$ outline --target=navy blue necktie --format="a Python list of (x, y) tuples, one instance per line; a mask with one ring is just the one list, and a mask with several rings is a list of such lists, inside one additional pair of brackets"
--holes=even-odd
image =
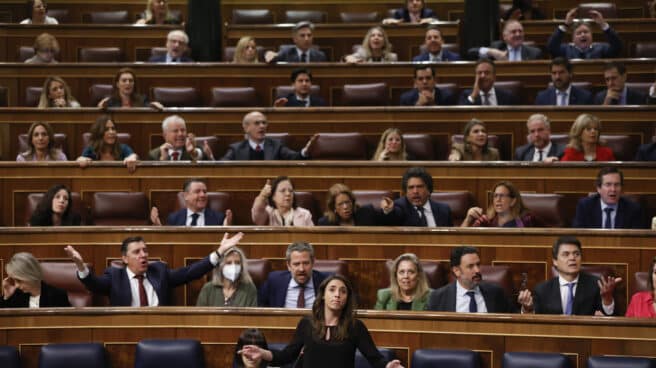
[(190, 226), (197, 226), (197, 221), (199, 217), (199, 215), (198, 213), (194, 213), (191, 215), (192, 219)]
[(475, 298), (475, 292), (473, 291), (469, 291), (465, 294), (468, 295), (470, 297), (469, 310), (470, 313), (476, 313), (477, 311), (477, 304)]
[(606, 214), (606, 220), (605, 218), (604, 228), (608, 229), (612, 229), (613, 228), (611, 220), (611, 213), (615, 210), (611, 207), (606, 207), (604, 210)]

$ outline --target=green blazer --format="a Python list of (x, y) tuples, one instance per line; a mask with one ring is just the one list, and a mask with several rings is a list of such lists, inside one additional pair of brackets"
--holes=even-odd
[[(374, 309), (379, 310), (397, 310), (397, 301), (393, 300), (390, 287), (383, 289), (379, 289), (377, 292), (377, 300)], [(427, 303), (432, 289), (429, 289), (427, 293), (423, 297), (414, 299), (411, 306), (411, 310), (416, 311), (421, 311), (426, 310)]]

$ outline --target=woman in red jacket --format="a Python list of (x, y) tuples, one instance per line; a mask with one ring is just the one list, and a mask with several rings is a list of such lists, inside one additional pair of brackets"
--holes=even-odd
[(569, 142), (565, 150), (561, 161), (615, 161), (614, 155), (611, 149), (600, 142), (601, 128), (601, 122), (596, 116), (589, 114), (582, 114), (577, 117), (570, 130), (569, 137)]

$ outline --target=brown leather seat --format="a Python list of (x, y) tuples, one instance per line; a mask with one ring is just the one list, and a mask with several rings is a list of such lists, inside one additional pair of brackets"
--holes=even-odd
[(639, 91), (640, 92), (645, 95), (649, 95), (649, 90), (653, 83), (651, 82), (626, 82), (625, 85), (628, 88)]
[(656, 58), (656, 42), (637, 42), (634, 47), (634, 52), (633, 56), (637, 58)]
[(384, 190), (352, 190), (353, 194), (355, 197), (356, 202), (359, 206), (372, 205), (376, 208), (380, 208), (380, 202), (383, 197), (387, 197), (391, 199), (395, 199), (395, 195), (393, 192)]
[(284, 18), (283, 23), (298, 23), (302, 21), (308, 21), (314, 23), (324, 23), (326, 20), (326, 13), (321, 11), (313, 10), (286, 10), (284, 14)]
[(632, 294), (636, 292), (643, 291), (649, 291), (648, 279), (649, 275), (647, 272), (639, 271), (641, 272), (635, 272), (634, 275), (634, 289), (632, 292)]
[(375, 11), (371, 12), (340, 12), (340, 18), (343, 23), (375, 23), (380, 21), (380, 17), (378, 12)]
[(111, 95), (113, 91), (113, 86), (110, 84), (92, 84), (89, 88), (90, 102), (91, 106), (95, 107), (98, 103), (102, 99)]
[[(67, 147), (67, 138), (66, 134), (62, 133), (55, 133), (55, 148), (60, 149), (69, 158)], [(18, 135), (18, 141), (19, 153), (24, 152), (28, 150), (28, 138), (27, 134), (23, 133)]]
[(70, 20), (68, 18), (69, 16), (69, 11), (70, 10), (61, 8), (59, 9), (54, 9), (48, 8), (47, 13), (47, 15), (56, 19), (57, 19), (58, 23), (61, 24), (66, 23)]
[[(131, 134), (129, 133), (118, 133), (117, 136), (118, 142), (122, 144), (130, 145)], [(89, 132), (85, 132), (82, 136), (82, 140), (84, 147), (88, 147), (90, 144), (91, 137), (91, 133)]]
[(119, 10), (117, 11), (99, 11), (91, 12), (87, 14), (83, 14), (83, 23), (102, 24), (124, 24), (131, 23), (128, 14), (128, 10)]
[(211, 107), (254, 107), (259, 105), (259, 100), (256, 91), (254, 87), (215, 87), (211, 89), (212, 95)]
[(145, 225), (149, 215), (149, 208), (147, 196), (142, 192), (97, 192), (93, 194), (92, 215), (94, 225), (105, 226), (118, 226)]
[(232, 24), (274, 24), (273, 16), (272, 12), (267, 9), (233, 9), (232, 14)]
[[(274, 88), (274, 100), (280, 98), (288, 96), (289, 94), (294, 92), (293, 87), (289, 85), (280, 85), (275, 87)], [(310, 94), (313, 96), (320, 96), (320, 85), (312, 84)]]
[[(236, 47), (232, 46), (228, 46), (223, 48), (222, 60), (226, 62), (232, 62), (233, 60)], [(266, 51), (266, 49), (262, 46), (256, 46), (256, 50), (258, 55), (258, 60), (260, 61), (264, 61), (264, 55)]]
[(403, 139), (405, 143), (406, 148), (406, 152), (415, 160), (419, 160), (426, 161), (435, 160), (435, 152), (433, 144), (432, 139), (429, 134), (403, 134)]
[(25, 93), (25, 106), (28, 107), (37, 107), (39, 103), (41, 93), (42, 93), (43, 88), (39, 86), (31, 86), (26, 88)]
[[(31, 193), (26, 196), (24, 207), (24, 225), (29, 227), (29, 222), (32, 215), (38, 205), (44, 197), (45, 193)], [(76, 192), (71, 192), (71, 197), (73, 202), (73, 206), (72, 208), (73, 212), (79, 214), (81, 218), (81, 225), (84, 225), (88, 223), (88, 209), (84, 203), (81, 198), (80, 193)], [(16, 224), (19, 226), (21, 224)]]
[[(448, 272), (442, 263), (434, 261), (420, 261), (427, 279), (429, 288), (437, 289), (443, 286), (447, 283), (447, 278), (446, 276)], [(394, 260), (386, 260), (386, 267), (384, 267), (383, 274), (380, 280), (379, 288), (386, 288), (390, 287), (390, 274), (392, 271)]]
[(567, 226), (565, 213), (563, 208), (564, 196), (560, 194), (548, 193), (521, 193), (522, 200), (524, 204), (528, 209), (530, 213), (534, 215), (540, 227), (565, 227)]
[(497, 88), (513, 95), (518, 97), (520, 101), (520, 104), (526, 104), (525, 97), (523, 91), (523, 82), (519, 81), (496, 81), (494, 84), (494, 88)]
[(459, 88), (457, 84), (453, 83), (439, 83), (435, 85), (441, 92), (443, 96), (449, 96), (445, 102), (448, 105), (456, 105), (458, 100), (459, 92)]
[(286, 132), (272, 133), (267, 132), (266, 137), (268, 138), (275, 139), (279, 140), (282, 144), (286, 146), (288, 145), (289, 137), (289, 133)]
[(593, 10), (597, 11), (602, 14), (604, 18), (618, 18), (617, 9), (615, 3), (603, 2), (594, 2), (592, 3), (580, 3), (578, 6), (578, 18), (591, 18), (589, 12)]
[(0, 86), (0, 107), (8, 107), (8, 95), (7, 88), (3, 86)]
[[(482, 276), (483, 282), (494, 284), (502, 288), (506, 297), (510, 300), (514, 300), (515, 290), (512, 273), (510, 266), (502, 265), (480, 265), (480, 271)], [(456, 279), (452, 272), (449, 272), (449, 282), (452, 282)]]
[[(207, 207), (214, 211), (221, 212), (225, 213), (226, 210), (230, 208), (231, 195), (226, 192), (207, 192), (208, 199), (208, 203)], [(176, 207), (176, 211), (181, 209), (186, 208), (184, 197), (184, 192), (178, 192), (177, 197)]]
[(352, 133), (320, 133), (310, 148), (310, 158), (318, 160), (367, 160), (366, 142), (364, 136), (360, 133), (354, 132)]
[(196, 87), (152, 87), (152, 93), (153, 101), (159, 102), (166, 107), (196, 107), (200, 106), (200, 97)]
[(318, 216), (321, 212), (319, 208), (318, 204), (311, 192), (299, 191), (295, 191), (295, 198), (297, 206), (304, 208), (311, 212), (313, 221), (316, 224), (318, 220)]
[(474, 206), (474, 199), (472, 195), (469, 191), (452, 191), (448, 192), (435, 192), (431, 193), (431, 200), (445, 204), (449, 206), (451, 210), (451, 215), (454, 226), (459, 226), (466, 216), (468, 209)]
[(329, 274), (337, 274), (349, 278), (348, 263), (342, 260), (322, 260), (316, 259), (313, 266), (313, 270)]
[(78, 62), (120, 62), (124, 61), (123, 53), (121, 49), (117, 47), (88, 47), (78, 49)]
[(268, 275), (272, 270), (271, 262), (266, 259), (247, 259), (247, 269), (255, 285), (258, 289), (262, 286), (267, 279)]
[(386, 83), (370, 83), (366, 84), (347, 84), (342, 87), (342, 105), (347, 106), (386, 106), (389, 100), (387, 85)]
[[(72, 307), (89, 307), (93, 305), (93, 294), (87, 290), (77, 276), (77, 267), (74, 263), (69, 261), (65, 262), (61, 262), (41, 261), (40, 263), (43, 274), (43, 281), (50, 285), (66, 291), (68, 295), (68, 299)], [(85, 263), (91, 274), (93, 274), (93, 265), (89, 263)]]
[(624, 135), (601, 135), (599, 138), (606, 141), (606, 145), (612, 150), (615, 156), (616, 160), (623, 161), (632, 161), (635, 157), (638, 147), (640, 143), (637, 137), (633, 138), (632, 136)]
[(213, 154), (215, 159), (221, 158), (219, 150), (218, 138), (215, 136), (201, 136), (199, 137), (195, 137), (195, 144), (196, 146), (201, 148), (201, 150), (204, 146), (204, 142), (207, 142)]
[(19, 47), (18, 58), (19, 62), (24, 62), (28, 59), (34, 56), (35, 54), (34, 48), (31, 46), (21, 46)]

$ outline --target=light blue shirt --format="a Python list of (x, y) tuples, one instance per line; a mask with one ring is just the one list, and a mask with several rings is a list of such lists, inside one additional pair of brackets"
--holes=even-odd
[[(285, 302), (285, 308), (296, 308), (299, 294), (300, 290), (300, 287), (293, 277), (292, 278), (288, 286), (287, 291)], [(312, 308), (315, 298), (315, 293), (313, 283), (311, 277), (305, 285), (304, 297), (305, 301), (305, 308)], [(310, 272), (310, 277), (312, 275)]]

